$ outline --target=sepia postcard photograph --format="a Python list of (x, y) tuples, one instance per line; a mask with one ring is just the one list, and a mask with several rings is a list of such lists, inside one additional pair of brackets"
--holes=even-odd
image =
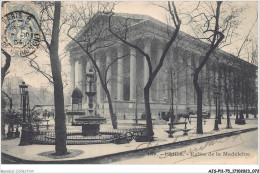
[(66, 173), (111, 172), (117, 169), (121, 172), (176, 173), (259, 173), (258, 92), (258, 1), (1, 1), (1, 174), (58, 173)]

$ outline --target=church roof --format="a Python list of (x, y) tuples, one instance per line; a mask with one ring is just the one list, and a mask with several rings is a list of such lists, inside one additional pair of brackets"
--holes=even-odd
[[(150, 16), (146, 15), (137, 14), (121, 13), (114, 13), (113, 17), (118, 19), (116, 19), (116, 21), (120, 21), (120, 18), (127, 18), (131, 19), (131, 25), (141, 24), (142, 23), (148, 21), (152, 24), (163, 28), (167, 28), (167, 30), (171, 29), (175, 29), (174, 28)], [(186, 42), (190, 43), (191, 40), (198, 44), (195, 44), (198, 48), (200, 45), (203, 50), (209, 46), (209, 44), (194, 37), (180, 30), (178, 35), (181, 36), (183, 41), (186, 40)], [(217, 49), (218, 53), (219, 53), (227, 57), (232, 58), (239, 61), (253, 65), (254, 67), (258, 67), (242, 59), (237, 59), (237, 57), (232, 54), (227, 52), (220, 49)], [(92, 17), (91, 21), (95, 21), (97, 18), (101, 17), (108, 17), (108, 15), (103, 13), (97, 13)], [(68, 49), (73, 48), (73, 45), (77, 45), (73, 42), (75, 41), (70, 41), (68, 45), (64, 48), (67, 50), (70, 50)], [(84, 26), (77, 35), (76, 38), (81, 36), (87, 28), (89, 26)]]

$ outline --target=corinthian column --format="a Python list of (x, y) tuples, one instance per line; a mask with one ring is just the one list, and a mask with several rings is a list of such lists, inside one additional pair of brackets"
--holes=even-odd
[(77, 87), (82, 90), (82, 60), (80, 57), (78, 60), (78, 79), (77, 84), (78, 82)]
[[(181, 71), (179, 75), (180, 85), (179, 90), (180, 100), (181, 104), (186, 104), (186, 67), (184, 67), (182, 71)], [(180, 57), (180, 63), (181, 65), (179, 66), (185, 66), (184, 60), (182, 60), (186, 58), (184, 57)]]
[(85, 93), (86, 89), (86, 61), (84, 57), (82, 57), (81, 60), (81, 88), (83, 95), (83, 104), (86, 103), (86, 97)]
[(75, 61), (72, 57), (70, 60), (71, 70), (71, 80), (70, 78), (71, 86), (71, 93), (75, 88)]
[(117, 74), (117, 99), (119, 100), (123, 100), (123, 57), (122, 59), (123, 53), (123, 48), (124, 47), (120, 46), (118, 48), (118, 58), (119, 58), (117, 62), (118, 69)]
[[(111, 88), (112, 81), (111, 83), (112, 78), (111, 80), (112, 76), (112, 69), (111, 69), (112, 67), (110, 66), (107, 72), (107, 74), (106, 78), (107, 78), (106, 80), (108, 81), (107, 86), (111, 96), (112, 90), (112, 86)], [(111, 52), (109, 49), (106, 53), (106, 68), (108, 68), (108, 67), (111, 63)]]
[[(101, 88), (101, 84), (99, 75), (97, 74), (96, 88), (97, 104), (101, 104), (101, 91), (102, 93)], [(96, 63), (99, 69), (100, 69), (101, 65), (100, 64), (100, 57), (97, 53), (95, 59), (96, 57)]]
[[(161, 98), (161, 95), (159, 91), (161, 90), (162, 86), (163, 85), (159, 85), (163, 83), (162, 78), (161, 80), (162, 74), (161, 76), (161, 72), (159, 69), (159, 71), (156, 78), (156, 86), (157, 84), (156, 89), (156, 98), (157, 102), (159, 102)], [(158, 66), (161, 56), (162, 56), (163, 48), (163, 47), (161, 43), (159, 43), (157, 49), (157, 59), (156, 61)]]
[(136, 95), (136, 77), (137, 79), (136, 74), (136, 51), (135, 49), (131, 47), (130, 50), (130, 101), (134, 100)]
[(186, 82), (186, 104), (189, 105), (192, 103), (193, 96), (193, 92), (192, 87), (193, 89), (192, 76), (192, 62), (190, 57), (188, 55), (186, 58), (187, 64), (188, 66), (187, 67)]

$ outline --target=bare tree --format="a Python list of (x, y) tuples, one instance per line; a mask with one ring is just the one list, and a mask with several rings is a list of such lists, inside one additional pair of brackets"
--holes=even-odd
[(188, 23), (193, 30), (196, 37), (194, 41), (198, 42), (202, 46), (204, 50), (200, 56), (195, 62), (198, 62), (198, 65), (195, 63), (195, 67), (193, 75), (193, 82), (196, 93), (197, 107), (197, 134), (203, 134), (202, 121), (202, 109), (203, 91), (199, 82), (200, 77), (203, 69), (208, 61), (208, 60), (212, 59), (212, 55), (217, 49), (222, 48), (226, 46), (231, 44), (233, 39), (237, 36), (236, 30), (242, 20), (238, 20), (243, 9), (232, 5), (232, 4), (225, 2), (230, 8), (230, 10), (225, 10), (227, 9), (224, 5), (222, 8), (222, 0), (217, 2), (198, 2), (194, 9), (187, 13), (187, 12), (183, 15), (188, 19)]
[(179, 18), (176, 7), (174, 3), (175, 2), (168, 2), (168, 10), (171, 16), (171, 17), (173, 24), (174, 22), (175, 28), (171, 30), (170, 38), (163, 50), (161, 57), (160, 55), (159, 63), (153, 68), (152, 66), (151, 57), (152, 56), (147, 53), (139, 46), (133, 42), (132, 43), (128, 37), (128, 32), (129, 30), (127, 21), (128, 19), (124, 22), (125, 27), (121, 31), (122, 33), (116, 31), (112, 25), (112, 20), (115, 13), (112, 11), (108, 13), (109, 17), (109, 31), (113, 36), (119, 40), (124, 44), (129, 46), (135, 49), (144, 56), (147, 62), (149, 71), (149, 76), (146, 84), (144, 88), (144, 96), (146, 115), (146, 124), (148, 131), (148, 141), (153, 139), (154, 132), (153, 131), (151, 115), (150, 100), (150, 89), (152, 85), (152, 83), (162, 66), (168, 51), (176, 39), (181, 25), (181, 21)]
[(230, 102), (231, 94), (231, 90), (230, 86), (232, 86), (232, 83), (233, 79), (231, 79), (231, 74), (233, 73), (232, 69), (233, 69), (230, 63), (221, 63), (217, 66), (219, 67), (219, 71), (221, 71), (221, 77), (220, 77), (224, 83), (223, 83), (222, 87), (224, 88), (224, 96), (226, 108), (227, 120), (227, 124), (226, 128), (232, 128), (230, 120), (230, 110), (229, 106), (231, 101)]
[[(49, 2), (35, 2), (34, 5), (36, 4), (42, 6), (41, 13), (41, 18), (39, 21), (34, 16), (27, 12), (23, 12), (31, 17), (31, 19), (35, 21), (41, 33), (43, 38), (43, 42), (46, 44), (46, 48), (49, 50), (51, 66), (53, 80), (54, 88), (55, 117), (55, 135), (56, 133), (55, 142), (56, 155), (63, 155), (67, 153), (66, 142), (66, 129), (65, 120), (64, 105), (63, 86), (61, 74), (61, 66), (59, 57), (58, 53), (59, 45), (60, 21), (61, 7), (61, 2), (53, 2), (55, 3)], [(7, 57), (7, 63), (2, 70), (2, 78), (5, 77), (7, 70), (10, 65), (10, 56), (2, 48), (2, 53)], [(43, 27), (47, 25), (49, 30), (47, 32)], [(47, 77), (51, 77), (43, 73), (39, 70), (41, 73)], [(1, 83), (3, 83), (3, 78), (2, 79)], [(44, 25), (44, 22), (48, 24)], [(45, 17), (48, 19), (43, 19)], [(26, 57), (29, 58), (29, 56)]]
[(7, 74), (8, 74), (8, 70), (10, 66), (11, 62), (11, 56), (3, 49), (1, 49), (3, 55), (4, 54), (6, 58), (5, 61), (5, 63), (3, 67), (1, 67), (1, 88), (3, 85), (4, 79)]
[[(55, 116), (55, 145), (56, 155), (63, 155), (67, 153), (66, 142), (66, 126), (65, 121), (66, 119), (64, 109), (64, 104), (63, 83), (61, 73), (61, 67), (60, 58), (58, 53), (59, 45), (60, 28), (61, 24), (60, 22), (61, 16), (61, 2), (56, 1), (55, 3), (49, 2), (43, 2), (35, 3), (42, 7), (42, 18), (38, 21), (34, 18), (41, 32), (43, 38), (43, 42), (46, 44), (46, 48), (48, 49), (50, 57), (50, 61), (52, 74), (54, 89), (54, 94)], [(48, 30), (44, 29), (48, 26)]]
[[(202, 91), (200, 86), (198, 82), (199, 76), (199, 74), (203, 68), (210, 57), (210, 54), (218, 47), (220, 43), (224, 38), (224, 37), (223, 33), (219, 31), (219, 21), (220, 11), (220, 7), (222, 3), (221, 1), (217, 2), (216, 13), (216, 15), (205, 22), (208, 23), (207, 29), (204, 32), (204, 33), (209, 32), (213, 33), (209, 38), (209, 39), (212, 38), (210, 47), (208, 51), (206, 53), (199, 65), (196, 69), (194, 73), (193, 79), (194, 87), (196, 91), (197, 95), (197, 132), (198, 134), (202, 134), (203, 133), (202, 124)], [(212, 29), (211, 30), (209, 25), (211, 21), (209, 20), (215, 20), (215, 26), (213, 30)]]

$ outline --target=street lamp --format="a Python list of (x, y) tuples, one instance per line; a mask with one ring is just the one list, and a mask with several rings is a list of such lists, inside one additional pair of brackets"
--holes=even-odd
[(26, 126), (27, 126), (26, 120), (27, 112), (26, 114), (27, 108), (26, 109), (27, 105), (26, 101), (27, 103), (28, 91), (28, 86), (24, 84), (26, 83), (24, 82), (22, 82), (22, 85), (19, 85), (21, 97), (21, 104), (23, 112), (22, 129), (22, 133), (19, 146), (29, 145), (29, 133)]
[(219, 130), (218, 125), (218, 103), (219, 91), (216, 89), (214, 92), (215, 103), (216, 107), (216, 114), (215, 119), (214, 130)]

